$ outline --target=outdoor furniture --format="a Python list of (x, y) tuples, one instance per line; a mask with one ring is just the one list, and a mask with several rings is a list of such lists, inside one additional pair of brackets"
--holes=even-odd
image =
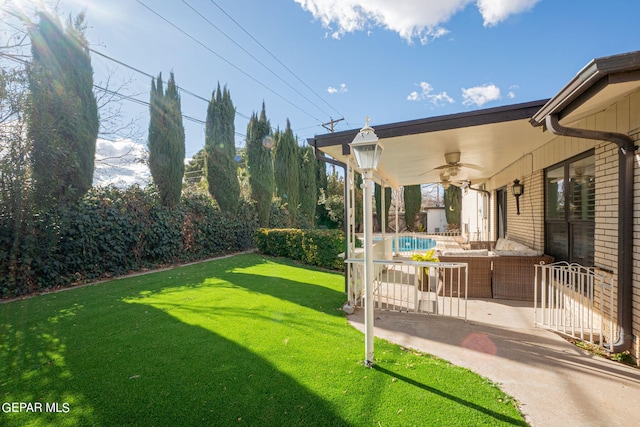
[(470, 241), (469, 244), (469, 249), (473, 250), (484, 249), (491, 251), (494, 249), (495, 245), (496, 242), (492, 241)]
[[(438, 257), (441, 262), (454, 262), (467, 263), (468, 267), (467, 274), (468, 279), (467, 294), (467, 298), (492, 298), (492, 261), (493, 257), (488, 255), (488, 251), (478, 251), (471, 250), (465, 251), (446, 252)], [(453, 270), (442, 269), (438, 292), (439, 295), (464, 297), (465, 281), (464, 270), (460, 270), (461, 275), (460, 282), (460, 295), (458, 295), (458, 269)]]
[(535, 273), (535, 265), (541, 263), (548, 264), (553, 262), (554, 258), (548, 255), (534, 256), (502, 255), (493, 256), (493, 274), (492, 278), (493, 294), (493, 298), (500, 299), (505, 299), (534, 301), (534, 287), (538, 285), (534, 283)]

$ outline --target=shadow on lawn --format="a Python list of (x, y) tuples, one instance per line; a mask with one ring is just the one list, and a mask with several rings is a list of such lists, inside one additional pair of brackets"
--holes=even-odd
[(522, 420), (515, 419), (511, 417), (496, 412), (454, 395), (447, 393), (425, 384), (419, 382), (413, 379), (391, 371), (378, 365), (374, 365), (373, 369), (384, 374), (431, 393), (439, 396), (463, 406), (465, 406), (476, 411), (481, 412), (494, 419), (501, 422), (519, 426), (527, 426), (528, 424)]
[[(0, 379), (2, 391), (0, 395), (3, 402), (57, 402), (70, 404), (68, 413), (0, 413), (0, 425), (23, 425), (35, 422), (52, 425), (226, 425), (246, 423), (252, 425), (349, 425), (330, 404), (304, 387), (260, 356), (235, 343), (199, 326), (188, 325), (162, 311), (146, 305), (120, 303), (111, 308), (127, 315), (120, 320), (120, 332), (113, 333), (111, 324), (97, 322), (90, 332), (77, 327), (89, 322), (88, 317), (99, 314), (84, 310), (54, 323), (41, 324), (38, 331), (28, 340), (13, 336), (12, 341), (20, 347), (3, 357), (12, 369), (11, 377)], [(19, 334), (4, 327), (9, 324), (1, 324), (3, 332)], [(80, 341), (75, 335), (76, 330), (87, 337)]]
[[(313, 267), (298, 265), (289, 260), (262, 256), (257, 254), (248, 254), (205, 263), (190, 265), (188, 277), (181, 277), (183, 272), (180, 267), (171, 271), (174, 277), (170, 283), (177, 285), (175, 288), (165, 287), (139, 293), (140, 298), (173, 291), (179, 292), (185, 288), (207, 286), (226, 286), (230, 285), (246, 289), (253, 292), (272, 296), (279, 299), (336, 316), (342, 316), (343, 312), (338, 310), (347, 298), (344, 293), (318, 283), (326, 278), (327, 272), (313, 269)], [(274, 275), (280, 267), (289, 267), (299, 274), (300, 281)], [(269, 266), (273, 266), (274, 274), (265, 274), (270, 272)], [(339, 275), (341, 283), (343, 275)], [(291, 275), (291, 270), (286, 273)]]

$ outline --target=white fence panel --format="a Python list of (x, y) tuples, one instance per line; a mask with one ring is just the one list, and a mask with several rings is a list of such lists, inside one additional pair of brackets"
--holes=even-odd
[(588, 342), (605, 348), (607, 343), (613, 342), (617, 339), (613, 324), (614, 310), (612, 275), (594, 268), (562, 262), (543, 265), (536, 265), (536, 286), (534, 295), (535, 307), (534, 312), (535, 324), (540, 327), (546, 328), (582, 341)]
[[(438, 315), (462, 318), (467, 319), (467, 287), (467, 263), (423, 262), (400, 260), (374, 260), (374, 308), (383, 310)], [(346, 260), (350, 265), (349, 271), (350, 275), (348, 295), (350, 304), (359, 307), (364, 307), (364, 263), (362, 259)]]

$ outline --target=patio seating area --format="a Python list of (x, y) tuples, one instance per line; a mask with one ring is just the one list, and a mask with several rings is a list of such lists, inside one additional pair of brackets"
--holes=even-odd
[[(493, 298), (534, 302), (535, 276), (535, 265), (549, 264), (555, 261), (553, 257), (535, 251), (519, 243), (506, 239), (500, 239), (496, 242), (474, 242), (470, 244), (460, 243), (459, 237), (434, 235), (436, 253), (440, 262), (451, 263), (466, 263), (467, 274), (460, 274), (461, 290), (466, 290), (466, 294), (460, 295), (469, 298)], [(442, 282), (458, 282), (457, 271), (452, 271), (453, 277), (440, 277)], [(404, 254), (393, 259), (411, 259)]]

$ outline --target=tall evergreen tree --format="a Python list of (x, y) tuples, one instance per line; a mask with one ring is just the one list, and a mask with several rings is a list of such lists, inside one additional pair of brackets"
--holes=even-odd
[(313, 228), (318, 198), (317, 199), (316, 180), (316, 169), (317, 163), (311, 146), (298, 148), (300, 172), (299, 170), (299, 183), (300, 205), (299, 213), (300, 221), (300, 225), (309, 228)]
[(444, 192), (444, 197), (445, 215), (449, 229), (459, 229), (461, 224), (462, 191), (458, 186), (450, 185)]
[(84, 14), (79, 14), (74, 20), (70, 17), (64, 28), (57, 18), (43, 12), (39, 14), (39, 23), (30, 28), (32, 62), (29, 71), (29, 84), (30, 96), (29, 103), (28, 136), (33, 142), (33, 172), (36, 199), (43, 205), (72, 200), (82, 197), (92, 185), (93, 179), (96, 143), (99, 127), (99, 119), (96, 99), (93, 92), (93, 71), (87, 41), (84, 34), (86, 27)]
[(209, 191), (211, 195), (217, 202), (221, 210), (230, 215), (235, 215), (239, 204), (240, 188), (237, 173), (237, 165), (235, 159), (236, 152), (235, 147), (235, 108), (231, 100), (230, 93), (226, 87), (222, 91), (219, 83), (217, 89), (212, 95), (207, 112), (205, 135), (206, 171)]
[(287, 121), (286, 128), (284, 132), (277, 131), (275, 137), (276, 145), (274, 161), (274, 174), (276, 189), (276, 196), (280, 198), (282, 203), (286, 205), (291, 217), (294, 226), (298, 225), (298, 211), (300, 188), (299, 176), (300, 170), (299, 148), (292, 130), (289, 119)]
[(414, 230), (416, 217), (421, 207), (422, 198), (421, 185), (411, 185), (403, 187), (404, 195), (404, 200), (405, 220), (406, 226), (408, 230), (412, 231)]
[(247, 130), (247, 161), (249, 172), (249, 180), (251, 188), (252, 198), (256, 203), (259, 225), (262, 227), (268, 227), (274, 188), (274, 180), (272, 150), (273, 142), (270, 136), (270, 124), (266, 117), (265, 106), (263, 102), (260, 116), (254, 113), (249, 122)]
[[(377, 224), (379, 229), (382, 230), (382, 216), (380, 215), (382, 211), (382, 187), (376, 183), (374, 193), (376, 212), (377, 213), (376, 218)], [(384, 219), (385, 229), (388, 228), (389, 211), (391, 204), (391, 187), (385, 187), (385, 214)]]
[(179, 203), (182, 188), (182, 184), (185, 168), (184, 162), (185, 154), (185, 136), (181, 110), (181, 103), (173, 72), (171, 72), (166, 91), (164, 91), (161, 72), (157, 79), (152, 79), (150, 102), (150, 117), (148, 137), (149, 155), (149, 165), (153, 180), (158, 188), (162, 205), (172, 207)]

